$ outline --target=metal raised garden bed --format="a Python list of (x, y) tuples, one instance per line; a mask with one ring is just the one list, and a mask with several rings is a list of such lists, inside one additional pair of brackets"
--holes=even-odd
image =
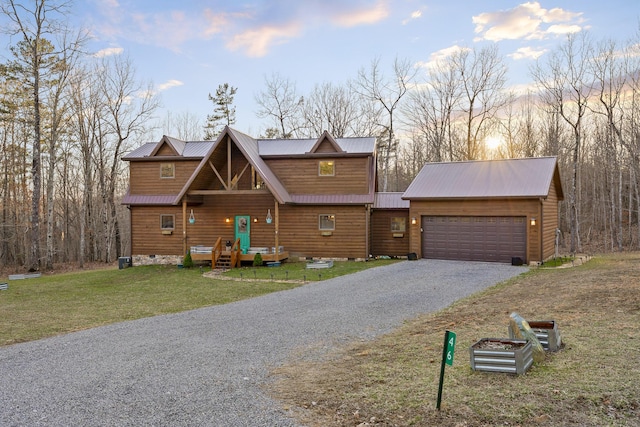
[[(529, 321), (527, 322), (540, 342), (545, 351), (549, 351), (553, 352), (559, 350), (563, 344), (557, 323), (553, 320), (545, 320), (543, 321)], [(509, 327), (509, 338), (517, 338), (510, 324)]]
[(471, 368), (476, 371), (499, 372), (517, 374), (523, 374), (533, 365), (533, 355), (532, 346), (530, 341), (505, 338), (483, 338), (470, 347)]

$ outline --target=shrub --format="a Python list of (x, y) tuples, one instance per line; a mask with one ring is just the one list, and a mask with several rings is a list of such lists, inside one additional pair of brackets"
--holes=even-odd
[(256, 253), (254, 257), (253, 264), (254, 267), (257, 267), (262, 266), (263, 262), (263, 261), (262, 257), (260, 253)]
[(186, 268), (190, 268), (194, 267), (194, 263), (191, 256), (190, 251), (187, 251), (187, 252), (183, 260), (183, 267)]

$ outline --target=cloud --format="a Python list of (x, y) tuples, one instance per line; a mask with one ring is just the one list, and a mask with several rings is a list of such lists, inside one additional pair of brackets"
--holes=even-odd
[(368, 25), (376, 23), (386, 18), (389, 14), (389, 9), (385, 1), (380, 1), (372, 7), (363, 7), (334, 14), (331, 18), (332, 23), (340, 27), (353, 27), (361, 25)]
[(574, 33), (578, 32), (582, 30), (582, 27), (581, 27), (577, 25), (553, 25), (548, 28), (548, 33), (553, 34), (557, 34), (561, 35)]
[(288, 40), (297, 36), (300, 32), (300, 28), (298, 24), (294, 23), (284, 27), (280, 26), (265, 26), (245, 31), (232, 37), (226, 46), (231, 50), (243, 50), (248, 57), (264, 57), (268, 52), (272, 45), (284, 43)]
[(416, 10), (411, 13), (410, 17), (405, 19), (402, 21), (402, 25), (406, 25), (410, 22), (414, 20), (416, 20), (422, 17), (423, 10)]
[(157, 88), (159, 92), (161, 92), (169, 89), (174, 87), (178, 87), (184, 85), (184, 82), (178, 80), (172, 79), (170, 80), (169, 80), (164, 83), (158, 85)]
[(567, 33), (562, 31), (574, 32), (582, 30), (581, 24), (583, 23), (582, 13), (568, 11), (560, 8), (546, 9), (542, 8), (539, 2), (526, 2), (511, 9), (482, 13), (472, 18), (472, 22), (476, 25), (475, 32), (480, 35), (475, 40), (488, 40), (493, 41), (523, 39), (543, 39), (555, 35)]
[[(167, 9), (160, 6), (151, 12), (135, 8), (135, 2), (125, 7), (116, 0), (101, 0), (97, 3), (100, 16), (95, 16), (95, 26), (99, 35), (113, 42), (123, 39), (132, 40), (141, 44), (153, 45), (179, 51), (189, 42), (216, 39), (228, 50), (240, 52), (248, 57), (261, 57), (267, 55), (273, 47), (303, 36), (307, 32), (326, 30), (327, 25), (345, 28), (376, 24), (390, 15), (389, 0), (312, 0), (292, 3), (288, 0), (273, 0), (269, 2), (256, 2), (243, 4), (213, 0), (207, 8), (195, 8), (176, 4)], [(420, 12), (414, 12), (413, 19), (418, 19)]]
[(118, 55), (122, 53), (124, 49), (120, 47), (113, 47), (109, 48), (106, 48), (99, 51), (94, 54), (93, 56), (97, 58), (101, 58), (114, 55)]
[(544, 49), (534, 49), (530, 47), (522, 47), (518, 49), (514, 53), (507, 55), (515, 60), (526, 59), (537, 59), (547, 51)]
[(416, 63), (416, 67), (423, 68), (428, 68), (436, 66), (439, 63), (459, 52), (471, 50), (468, 48), (457, 45), (453, 45), (453, 46), (446, 48), (440, 50), (435, 52), (430, 55), (429, 61), (426, 62), (422, 61)]

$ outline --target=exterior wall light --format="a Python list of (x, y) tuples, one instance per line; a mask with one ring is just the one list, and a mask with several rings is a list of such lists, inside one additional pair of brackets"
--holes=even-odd
[(416, 225), (417, 223), (417, 219), (416, 217), (412, 217), (411, 219), (411, 223), (412, 225)]
[(230, 222), (230, 218), (228, 217), (226, 217), (225, 220), (226, 223), (229, 223)]
[(536, 224), (536, 218), (534, 217), (532, 217), (530, 221), (530, 225), (533, 226), (537, 225)]
[(254, 217), (253, 220), (254, 223), (257, 223), (258, 222), (258, 218), (256, 217)]

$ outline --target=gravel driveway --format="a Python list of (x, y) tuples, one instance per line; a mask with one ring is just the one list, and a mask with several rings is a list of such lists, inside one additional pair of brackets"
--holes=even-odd
[(456, 300), (526, 271), (506, 264), (419, 260), (368, 269), (362, 272), (226, 305), (120, 323), (46, 339), (0, 348), (0, 426), (297, 426), (278, 403), (263, 393), (262, 387), (268, 380), (268, 370), (308, 351), (322, 353), (351, 341), (372, 339), (397, 327), (406, 319), (446, 307)]

